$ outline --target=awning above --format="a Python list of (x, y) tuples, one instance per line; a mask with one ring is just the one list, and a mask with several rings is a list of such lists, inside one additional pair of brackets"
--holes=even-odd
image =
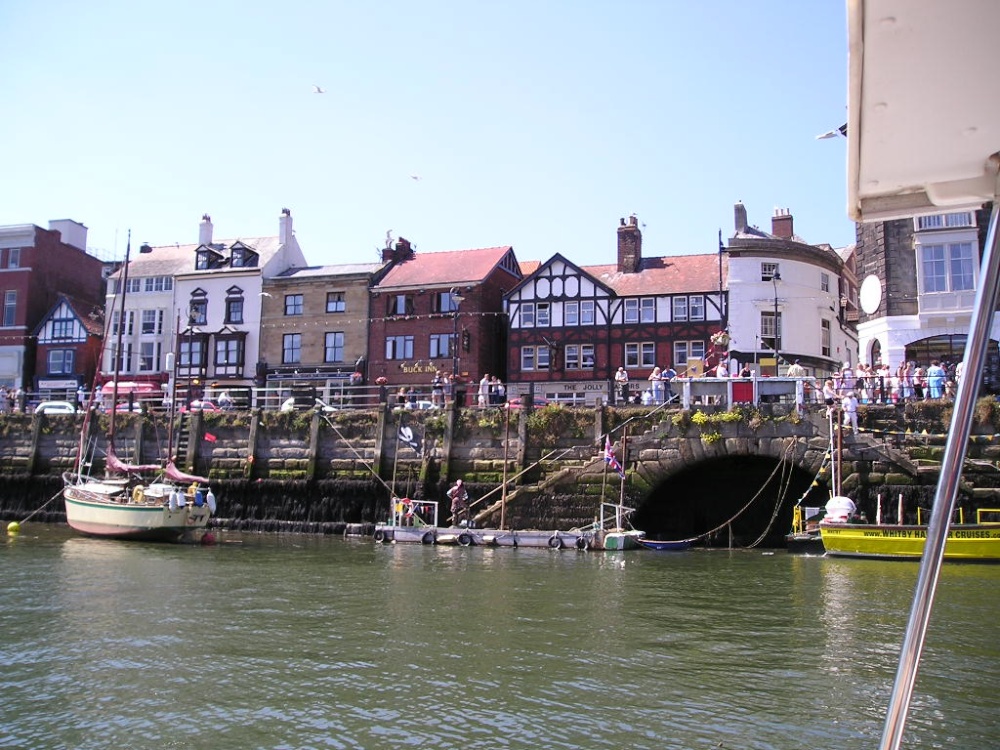
[(1000, 1), (982, 0), (848, 0), (849, 63), (848, 140), (848, 215), (859, 222), (972, 209), (996, 197), (1000, 146), (1000, 98), (996, 93), (996, 76), (1000, 66), (1000, 44), (996, 43), (1000, 22)]

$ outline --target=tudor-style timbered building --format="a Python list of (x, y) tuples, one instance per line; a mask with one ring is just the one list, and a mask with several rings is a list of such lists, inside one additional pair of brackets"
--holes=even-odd
[(522, 392), (533, 382), (537, 396), (572, 403), (592, 403), (613, 398), (612, 381), (619, 365), (625, 367), (632, 381), (645, 380), (654, 366), (673, 366), (679, 374), (700, 373), (711, 348), (711, 334), (721, 329), (726, 299), (720, 283), (725, 271), (725, 257), (713, 254), (642, 258), (642, 234), (634, 215), (618, 227), (618, 262), (614, 265), (578, 267), (557, 253), (504, 297), (509, 319), (508, 350), (510, 393)]

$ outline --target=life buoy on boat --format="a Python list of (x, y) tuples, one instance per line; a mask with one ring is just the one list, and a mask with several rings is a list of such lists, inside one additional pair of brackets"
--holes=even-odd
[(585, 550), (588, 548), (588, 544), (587, 539), (583, 536), (581, 536), (576, 539), (575, 545), (578, 550)]
[(548, 546), (554, 549), (558, 549), (562, 548), (563, 544), (562, 540), (557, 533), (548, 539)]
[(466, 547), (471, 545), (473, 541), (472, 536), (467, 533), (462, 533), (458, 535), (457, 541), (460, 546)]
[(424, 533), (421, 539), (421, 543), (426, 545), (433, 544), (435, 540), (433, 532), (429, 531)]
[(377, 543), (381, 543), (385, 541), (385, 532), (381, 529), (377, 529), (374, 534), (374, 541)]
[(144, 488), (141, 484), (134, 487), (132, 494), (132, 502), (138, 504), (144, 502)]

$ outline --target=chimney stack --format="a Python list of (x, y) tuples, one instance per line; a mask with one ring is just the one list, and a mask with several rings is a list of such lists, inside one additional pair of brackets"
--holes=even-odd
[(744, 233), (747, 229), (748, 226), (746, 209), (740, 200), (734, 205), (735, 229), (736, 233)]
[(793, 218), (789, 208), (775, 208), (772, 218), (772, 234), (777, 237), (784, 239), (791, 239), (793, 236)]
[(199, 226), (199, 245), (209, 245), (212, 243), (213, 235), (213, 225), (210, 217), (207, 213), (203, 215), (202, 220)]
[(618, 273), (635, 273), (640, 270), (642, 262), (641, 248), (642, 244), (642, 237), (636, 216), (633, 214), (628, 217), (627, 224), (625, 218), (620, 218), (620, 225), (617, 230), (617, 244), (618, 252), (617, 262)]
[(279, 245), (283, 245), (287, 244), (291, 241), (293, 234), (291, 211), (287, 208), (282, 208), (279, 220)]

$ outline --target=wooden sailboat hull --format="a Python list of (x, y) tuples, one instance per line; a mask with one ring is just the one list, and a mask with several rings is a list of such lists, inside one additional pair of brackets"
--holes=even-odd
[(129, 502), (120, 494), (109, 494), (102, 497), (98, 486), (104, 483), (91, 483), (96, 486), (67, 486), (63, 491), (67, 522), (76, 532), (90, 536), (109, 538), (175, 542), (191, 536), (206, 527), (211, 514), (209, 506), (190, 503), (178, 508), (171, 508), (169, 503), (156, 501), (137, 503)]
[[(927, 525), (888, 525), (833, 523), (820, 523), (823, 544), (828, 555), (835, 556), (917, 560), (922, 556), (927, 535)], [(945, 561), (1000, 562), (1000, 524), (957, 524), (950, 527), (945, 546), (944, 557)]]

